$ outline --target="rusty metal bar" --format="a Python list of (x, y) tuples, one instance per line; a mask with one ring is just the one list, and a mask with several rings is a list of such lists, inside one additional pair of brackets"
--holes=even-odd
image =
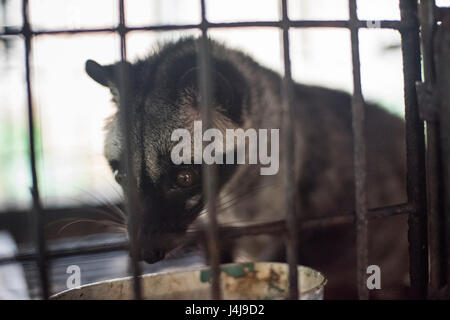
[[(77, 247), (68, 249), (48, 250), (46, 253), (48, 259), (53, 259), (79, 255), (87, 255), (103, 253), (108, 252), (125, 250), (129, 250), (128, 242), (115, 242), (117, 243), (82, 246)], [(23, 262), (35, 260), (39, 258), (39, 253), (25, 253), (17, 254), (11, 257), (2, 257), (0, 260), (0, 265), (10, 264), (19, 262)]]
[[(209, 262), (212, 276), (211, 287), (211, 297), (216, 300), (221, 299), (220, 268), (220, 250), (218, 232), (218, 226), (216, 214), (217, 180), (217, 171), (215, 166), (202, 163), (203, 195), (208, 215), (208, 222), (206, 226), (207, 246), (209, 257)], [(211, 109), (212, 103), (211, 70), (212, 66), (211, 55), (211, 50), (207, 32), (208, 32), (205, 1), (201, 0), (201, 16), (202, 22), (201, 27), (202, 35), (199, 41), (199, 50), (198, 54), (199, 74), (200, 100), (203, 127), (205, 131), (212, 126), (212, 114)]]
[[(349, 21), (345, 20), (289, 20), (288, 24), (290, 28), (349, 28)], [(226, 28), (268, 27), (278, 28), (282, 28), (282, 21), (247, 21), (245, 22), (235, 22), (221, 23), (207, 22), (203, 25), (209, 29)], [(96, 33), (117, 33), (120, 27), (112, 27), (110, 28), (100, 28), (45, 30), (35, 30), (31, 31), (31, 36), (50, 35)], [(172, 25), (166, 25), (147, 26), (137, 27), (127, 26), (123, 29), (126, 33), (136, 31), (169, 31), (193, 29), (201, 29), (203, 24), (194, 24)], [(381, 20), (378, 28), (385, 29), (403, 30), (412, 27), (397, 20)], [(23, 30), (12, 27), (5, 27), (0, 36), (11, 36), (23, 34)], [(372, 21), (368, 20), (359, 20), (357, 23), (358, 28), (368, 28)]]
[[(241, 227), (223, 226), (219, 226), (219, 238), (232, 238), (264, 234), (282, 234), (286, 232), (286, 223), (284, 219), (277, 221)], [(129, 250), (128, 242), (117, 242), (117, 243), (97, 245), (83, 246), (68, 249), (50, 250), (47, 253), (49, 258), (57, 258), (77, 255), (92, 254), (122, 250)], [(320, 218), (304, 220), (299, 226), (300, 230), (317, 229), (346, 224), (355, 222), (355, 211), (344, 215), (327, 218)], [(392, 206), (370, 209), (367, 218), (371, 220), (397, 215), (411, 213), (414, 209), (410, 204), (401, 204)], [(0, 265), (22, 261), (29, 261), (37, 258), (37, 254), (33, 253), (20, 253), (14, 256), (0, 258)], [(188, 238), (186, 245), (198, 243), (205, 241), (204, 231), (197, 231), (188, 233)]]
[[(427, 179), (427, 205), (429, 224), (429, 257), (430, 294), (435, 295), (445, 283), (447, 278), (445, 245), (445, 217), (442, 204), (443, 196), (441, 171), (442, 173), (440, 138), (440, 131), (438, 119), (429, 119), (426, 126), (427, 140), (426, 157)], [(435, 73), (434, 58), (433, 41), (436, 28), (436, 19), (435, 15), (436, 9), (434, 0), (420, 0), (419, 14), (421, 27), (421, 48), (423, 60), (424, 82), (422, 85), (426, 88), (425, 92), (418, 91), (419, 107), (422, 114), (432, 110), (437, 110), (435, 95), (436, 79)], [(425, 95), (429, 94), (433, 98), (427, 99), (419, 95)]]
[(438, 30), (435, 43), (437, 70), (437, 88), (439, 105), (440, 121), (440, 141), (442, 149), (441, 157), (442, 161), (443, 198), (444, 218), (446, 229), (444, 239), (444, 249), (446, 252), (446, 262), (444, 266), (447, 272), (446, 276), (447, 292), (447, 298), (450, 299), (450, 92), (448, 85), (450, 82), (450, 10), (446, 10), (446, 14), (441, 17), (442, 22)]
[(410, 214), (408, 222), (409, 226), (408, 236), (409, 240), (410, 274), (411, 288), (415, 298), (426, 298), (428, 282), (428, 265), (426, 188), (425, 149), (424, 122), (420, 120), (415, 83), (421, 79), (420, 40), (419, 35), (418, 6), (416, 1), (406, 0), (400, 0), (401, 21), (409, 25), (417, 25), (412, 29), (401, 31), (403, 64), (406, 132), (407, 172), (407, 188), (408, 202), (415, 206), (416, 210)]
[[(250, 236), (264, 234), (283, 234), (288, 230), (284, 219), (278, 221), (270, 222), (241, 227), (223, 226), (219, 228), (219, 232), (220, 238), (235, 238), (243, 236)], [(300, 230), (304, 230), (317, 229), (353, 223), (356, 221), (356, 217), (355, 212), (345, 215), (326, 218), (320, 218), (304, 220), (298, 226)], [(414, 210), (413, 207), (407, 204), (402, 204), (382, 208), (378, 208), (369, 210), (367, 218), (371, 220), (402, 214), (408, 214)], [(196, 232), (189, 235), (190, 239), (187, 243), (195, 243), (201, 241), (202, 233)]]
[(137, 237), (137, 230), (136, 217), (138, 210), (137, 206), (138, 200), (137, 188), (135, 174), (133, 166), (133, 160), (134, 148), (130, 138), (130, 131), (133, 114), (129, 101), (129, 77), (126, 58), (127, 56), (126, 37), (125, 26), (126, 28), (125, 17), (124, 0), (118, 0), (119, 12), (119, 25), (118, 32), (120, 36), (120, 48), (121, 58), (119, 70), (119, 88), (121, 121), (123, 131), (125, 139), (125, 165), (127, 176), (125, 187), (127, 191), (126, 207), (129, 219), (128, 224), (132, 231), (129, 232), (130, 240), (130, 245), (131, 267), (133, 274), (133, 288), (134, 298), (138, 300), (142, 299), (141, 270), (138, 258), (140, 249)]
[(287, 260), (289, 267), (289, 274), (288, 278), (289, 284), (289, 290), (288, 299), (295, 300), (299, 299), (298, 266), (298, 228), (299, 220), (296, 214), (295, 198), (297, 190), (294, 179), (294, 168), (291, 163), (295, 163), (294, 147), (295, 145), (295, 138), (293, 125), (292, 121), (294, 112), (293, 109), (293, 87), (291, 69), (289, 37), (289, 21), (287, 9), (287, 0), (282, 0), (282, 27), (283, 49), (284, 74), (282, 91), (283, 93), (283, 106), (282, 129), (284, 132), (282, 135), (284, 144), (282, 149), (284, 153), (283, 161), (284, 171), (284, 183), (286, 216)]
[(50, 288), (48, 268), (48, 263), (46, 249), (46, 244), (44, 228), (45, 220), (45, 212), (41, 205), (39, 193), (39, 186), (36, 165), (36, 157), (35, 134), (32, 92), (30, 59), (31, 51), (31, 30), (29, 22), (28, 9), (28, 0), (22, 0), (23, 33), (25, 44), (25, 73), (26, 79), (27, 101), (29, 138), (30, 164), (32, 180), (32, 185), (31, 190), (33, 202), (32, 218), (38, 255), (36, 259), (39, 270), (42, 299), (48, 299), (50, 292)]
[(353, 151), (355, 194), (356, 226), (357, 282), (358, 295), (359, 299), (364, 300), (369, 299), (369, 294), (365, 279), (368, 262), (368, 254), (367, 201), (366, 168), (365, 129), (364, 131), (365, 123), (364, 100), (362, 95), (359, 45), (357, 21), (358, 21), (356, 0), (350, 0), (349, 3), (351, 40), (353, 73), (352, 119), (353, 137)]

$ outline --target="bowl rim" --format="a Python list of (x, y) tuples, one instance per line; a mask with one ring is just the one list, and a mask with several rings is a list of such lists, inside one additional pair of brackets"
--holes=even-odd
[[(133, 280), (133, 276), (127, 276), (125, 277), (115, 278), (88, 283), (80, 286), (64, 290), (56, 293), (50, 296), (50, 299), (56, 299), (61, 296), (69, 292), (81, 290), (88, 287), (93, 287), (107, 283)], [(302, 295), (303, 296), (319, 290), (323, 290), (328, 281), (327, 280), (323, 273), (310, 267), (302, 265), (297, 265), (297, 271), (306, 270), (311, 271), (315, 274), (319, 276), (321, 279), (320, 283), (309, 289), (299, 293), (299, 301)], [(183, 269), (179, 269), (172, 271), (169, 270), (152, 273), (141, 274), (140, 277), (143, 278), (147, 278), (163, 276), (169, 274), (176, 274), (188, 272), (194, 272), (206, 270), (210, 269), (210, 266), (194, 266), (192, 267), (187, 267)], [(263, 261), (249, 261), (247, 262), (243, 261), (235, 262), (223, 264), (219, 264), (221, 268), (230, 266), (243, 265), (250, 263), (257, 265), (265, 265), (269, 264), (282, 265), (288, 267), (288, 263), (279, 262)]]

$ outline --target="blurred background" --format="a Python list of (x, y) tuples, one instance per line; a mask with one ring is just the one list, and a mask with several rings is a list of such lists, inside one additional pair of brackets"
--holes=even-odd
[[(87, 59), (93, 59), (104, 65), (119, 60), (119, 36), (107, 33), (69, 35), (48, 35), (32, 38), (32, 84), (36, 123), (38, 173), (43, 206), (52, 209), (119, 202), (121, 193), (102, 154), (104, 120), (114, 112), (109, 90), (93, 82), (84, 72), (84, 64)], [(23, 39), (19, 36), (0, 37), (0, 215), (31, 208), (31, 178), (28, 159), (28, 137)], [(294, 80), (352, 92), (352, 74), (350, 36), (349, 30), (321, 28), (317, 29), (290, 29), (292, 68)], [(377, 102), (393, 113), (403, 115), (403, 86), (400, 35), (397, 31), (373, 28), (360, 31), (360, 43), (363, 92), (366, 100)], [(118, 24), (117, 0), (30, 0), (29, 10), (32, 30), (114, 27)], [(128, 26), (200, 23), (200, 0), (125, 0), (126, 20)], [(243, 50), (265, 66), (282, 73), (281, 32), (275, 28), (212, 29), (208, 35), (232, 47)], [(206, 0), (207, 19), (212, 22), (280, 20), (279, 0)], [(348, 0), (289, 0), (289, 18), (294, 19), (317, 20), (348, 20)], [(127, 35), (128, 58), (132, 61), (144, 57), (156, 49), (159, 43), (180, 38), (186, 35), (199, 35), (199, 30), (178, 32), (132, 32)], [(358, 15), (361, 20), (400, 20), (398, 0), (358, 0)], [(22, 27), (21, 0), (0, 0), (0, 30), (9, 27)], [(441, 0), (436, 3), (441, 6), (450, 6), (450, 0)]]

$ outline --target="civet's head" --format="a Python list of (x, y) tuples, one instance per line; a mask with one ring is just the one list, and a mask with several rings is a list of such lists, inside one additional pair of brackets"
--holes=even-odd
[[(168, 252), (182, 243), (185, 232), (190, 224), (197, 218), (204, 207), (202, 189), (201, 165), (175, 165), (171, 159), (171, 151), (176, 142), (170, 140), (173, 130), (180, 128), (192, 130), (194, 121), (201, 120), (201, 112), (199, 102), (198, 69), (198, 57), (199, 39), (185, 39), (164, 46), (157, 52), (145, 59), (132, 64), (128, 63), (123, 65), (119, 63), (103, 66), (91, 60), (86, 61), (86, 72), (94, 80), (104, 86), (109, 87), (118, 108), (114, 116), (107, 121), (104, 152), (115, 178), (124, 190), (125, 197), (127, 197), (127, 172), (125, 164), (126, 153), (121, 107), (127, 108), (129, 147), (134, 179), (131, 183), (137, 191), (137, 210), (135, 227), (128, 229), (129, 234), (133, 232), (139, 242), (140, 250), (140, 258), (150, 263), (163, 259)], [(246, 83), (236, 67), (221, 54), (226, 49), (212, 42), (211, 76), (213, 125), (224, 128), (232, 128), (239, 127), (242, 121), (243, 106), (246, 102)], [(119, 107), (121, 82), (119, 75), (121, 66), (126, 69), (127, 81), (125, 85), (128, 99), (127, 104)], [(232, 166), (218, 165), (219, 185), (223, 184), (232, 171)]]

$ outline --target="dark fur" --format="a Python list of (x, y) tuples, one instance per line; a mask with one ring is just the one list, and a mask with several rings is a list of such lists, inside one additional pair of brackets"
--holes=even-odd
[[(131, 134), (134, 153), (132, 157), (137, 179), (141, 208), (138, 233), (142, 248), (142, 258), (150, 262), (163, 258), (167, 252), (183, 243), (183, 233), (202, 219), (201, 183), (186, 191), (173, 186), (174, 173), (179, 169), (170, 162), (171, 132), (177, 128), (192, 128), (193, 121), (200, 118), (196, 71), (197, 65), (198, 39), (187, 38), (161, 47), (157, 52), (145, 59), (128, 65), (131, 103), (126, 107), (131, 109), (132, 119)], [(334, 216), (351, 212), (354, 206), (351, 111), (351, 97), (345, 93), (323, 88), (294, 84), (295, 111), (294, 122), (296, 142), (292, 147), (296, 157), (294, 166), (298, 195), (299, 216), (303, 219)], [(229, 49), (215, 42), (211, 42), (214, 97), (214, 124), (219, 128), (281, 128), (281, 76), (263, 67), (241, 52)], [(405, 169), (404, 122), (397, 117), (372, 104), (366, 104), (366, 131), (368, 182), (368, 202), (370, 208), (405, 202)], [(284, 218), (283, 166), (277, 176), (260, 176), (258, 166), (243, 165), (235, 167), (220, 166), (219, 223), (242, 225)], [(355, 297), (356, 279), (355, 269), (354, 226), (345, 226), (301, 232), (299, 262), (323, 271), (330, 281), (326, 292), (329, 297)], [(369, 264), (378, 264), (382, 271), (382, 297), (391, 297), (392, 290), (403, 287), (407, 278), (406, 239), (406, 223), (402, 216), (369, 223), (370, 241)], [(230, 244), (232, 256), (242, 260), (284, 260), (284, 245), (281, 237), (259, 236), (239, 239)], [(118, 112), (106, 125), (105, 154), (114, 170), (120, 167), (123, 157), (123, 141)], [(117, 101), (116, 65), (103, 67), (93, 62), (87, 62), (87, 72), (96, 81), (110, 87)], [(197, 197), (198, 201), (187, 209), (187, 201)], [(227, 200), (234, 204), (226, 209)], [(280, 149), (281, 164), (284, 150)]]

